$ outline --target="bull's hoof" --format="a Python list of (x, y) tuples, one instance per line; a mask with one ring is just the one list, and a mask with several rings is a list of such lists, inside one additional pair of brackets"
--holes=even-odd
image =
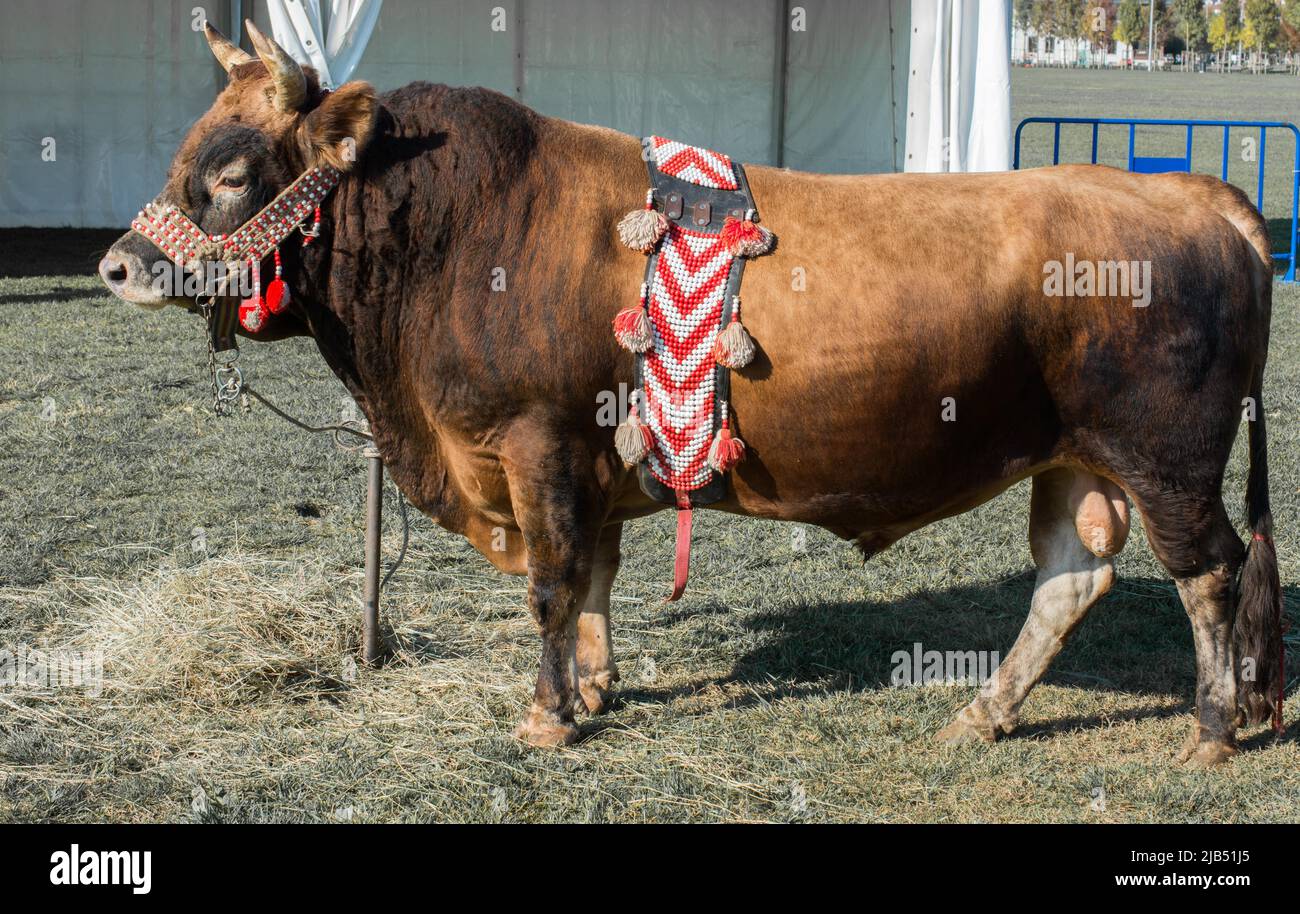
[(1186, 749), (1180, 754), (1179, 761), (1191, 769), (1205, 769), (1218, 765), (1227, 761), (1238, 752), (1237, 746), (1223, 741), (1203, 741), (1196, 744), (1195, 748), (1190, 751)]
[(522, 722), (515, 728), (515, 737), (533, 746), (545, 748), (553, 748), (572, 744), (578, 739), (579, 733), (577, 728), (571, 721), (565, 721), (550, 713), (531, 710)]
[(977, 705), (973, 704), (965, 707), (950, 723), (935, 734), (935, 740), (950, 745), (957, 745), (978, 742), (993, 743), (998, 735), (998, 730)]
[(619, 678), (618, 670), (604, 670), (588, 676), (579, 677), (579, 696), (575, 703), (575, 711), (596, 715), (603, 713), (608, 708), (613, 689), (613, 685)]

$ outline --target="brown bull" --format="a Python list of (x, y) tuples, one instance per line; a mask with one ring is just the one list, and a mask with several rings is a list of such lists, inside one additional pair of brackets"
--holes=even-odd
[[(761, 354), (733, 377), (732, 404), (749, 451), (721, 510), (823, 526), (872, 555), (929, 522), (974, 508), (1023, 478), (1034, 477), (1029, 532), (1038, 577), (1027, 623), (999, 670), (940, 736), (990, 740), (1015, 729), (1020, 705), (1072, 631), (1115, 580), (1112, 561), (1129, 531), (1129, 498), (1141, 513), (1154, 551), (1174, 578), (1192, 623), (1198, 667), (1196, 719), (1183, 757), (1207, 765), (1234, 753), (1237, 725), (1265, 719), (1277, 694), (1280, 596), (1268, 501), (1262, 382), (1271, 314), (1271, 261), (1263, 221), (1239, 191), (1206, 176), (1136, 176), (1103, 167), (1065, 167), (1009, 174), (824, 176), (751, 166), (748, 180), (779, 247), (746, 270), (746, 321)], [(664, 507), (645, 498), (613, 448), (613, 428), (597, 419), (599, 395), (632, 383), (633, 361), (609, 333), (614, 312), (636, 299), (645, 261), (616, 242), (612, 226), (643, 197), (646, 174), (637, 140), (611, 130), (545, 118), (494, 92), (417, 83), (378, 97), (367, 83), (350, 83), (329, 94), (249, 24), (261, 61), (208, 34), (231, 82), (182, 142), (161, 195), (212, 234), (238, 227), (304, 169), (326, 162), (348, 172), (326, 203), (320, 243), (284, 251), (294, 305), (259, 338), (308, 333), (367, 416), (390, 473), (410, 500), (442, 526), (467, 536), (498, 569), (529, 576), (528, 605), (543, 639), (534, 703), (517, 732), (537, 745), (575, 739), (574, 710), (602, 711), (618, 673), (610, 651), (609, 603), (623, 523)], [(148, 281), (159, 251), (135, 233), (115, 243), (100, 269), (114, 293), (141, 304), (166, 304)], [(1224, 470), (1246, 404), (1250, 414), (1249, 520), (1253, 541), (1246, 553), (1220, 499)], [(1055, 264), (1133, 262), (1126, 287), (1074, 285), (1049, 295)], [(493, 291), (494, 267), (505, 269), (506, 291)]]

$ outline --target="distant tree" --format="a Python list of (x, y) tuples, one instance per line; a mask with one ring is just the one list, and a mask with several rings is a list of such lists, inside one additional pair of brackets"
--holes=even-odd
[(1041, 63), (1041, 57), (1044, 51), (1047, 37), (1054, 36), (1056, 29), (1056, 10), (1054, 0), (1036, 0), (1033, 10), (1032, 24), (1037, 37), (1036, 62)]
[(1257, 73), (1262, 66), (1267, 70), (1267, 63), (1264, 57), (1266, 51), (1274, 46), (1280, 34), (1281, 22), (1276, 0), (1247, 0), (1245, 14), (1247, 29), (1241, 40), (1246, 44), (1254, 48), (1254, 68)]
[(1205, 14), (1204, 0), (1176, 0), (1172, 10), (1177, 23), (1178, 31), (1185, 45), (1184, 57), (1184, 70), (1194, 67), (1196, 53), (1205, 46), (1208, 29)]
[(1057, 35), (1063, 39), (1069, 39), (1074, 45), (1074, 62), (1077, 62), (1079, 44), (1086, 37), (1088, 25), (1085, 18), (1087, 7), (1086, 0), (1056, 0)]
[(1300, 60), (1297, 56), (1300, 52), (1300, 2), (1290, 2), (1283, 8), (1281, 25), (1282, 39), (1288, 50), (1288, 64), (1292, 73), (1300, 74)]
[(1166, 0), (1155, 0), (1154, 24), (1155, 34), (1156, 60), (1163, 58), (1165, 51), (1165, 45), (1169, 37), (1173, 33), (1174, 25)]
[(1226, 28), (1232, 37), (1231, 43), (1238, 45), (1239, 52), (1245, 25), (1241, 15), (1242, 11), (1241, 7), (1243, 0), (1223, 0), (1220, 5)]
[(1015, 0), (1013, 15), (1014, 26), (1025, 36), (1026, 46), (1024, 54), (1028, 55), (1028, 32), (1032, 23), (1035, 4), (1034, 0)]
[(1013, 9), (1013, 19), (1015, 26), (1026, 30), (1031, 24), (1034, 8), (1036, 4), (1036, 0), (1014, 0)]
[(1211, 18), (1208, 29), (1207, 40), (1215, 52), (1217, 64), (1220, 72), (1224, 72), (1231, 48), (1239, 41), (1240, 23), (1235, 2), (1226, 2), (1221, 5), (1221, 12)]
[(1221, 4), (1221, 12), (1225, 19), (1225, 23), (1228, 29), (1235, 34), (1239, 32), (1242, 26), (1241, 9), (1241, 0), (1224, 0)]
[(1116, 9), (1113, 0), (1092, 0), (1085, 12), (1084, 18), (1086, 26), (1085, 39), (1089, 42), (1090, 50), (1100, 47), (1101, 53), (1098, 65), (1104, 65), (1106, 55), (1109, 50), (1116, 23)]
[(1116, 26), (1114, 30), (1114, 39), (1124, 43), (1128, 46), (1129, 54), (1129, 64), (1132, 65), (1134, 49), (1141, 40), (1146, 28), (1146, 18), (1144, 14), (1143, 4), (1138, 0), (1122, 0), (1118, 9)]

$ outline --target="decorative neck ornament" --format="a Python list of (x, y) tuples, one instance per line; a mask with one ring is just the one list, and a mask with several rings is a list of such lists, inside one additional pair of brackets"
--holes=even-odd
[[(269, 315), (281, 313), (290, 303), (290, 290), (281, 277), (280, 245), (297, 229), (302, 230), (304, 247), (318, 236), (321, 218), (320, 203), (341, 180), (342, 174), (331, 166), (321, 166), (303, 173), (270, 203), (232, 233), (208, 235), (175, 205), (147, 204), (131, 225), (176, 263), (184, 267), (210, 261), (248, 265), (254, 294), (240, 303), (239, 319), (242, 326), (251, 333), (262, 329)], [(262, 296), (260, 277), (261, 260), (274, 252), (275, 277)], [(313, 217), (310, 229), (302, 227), (309, 215)]]
[(740, 286), (745, 260), (767, 254), (776, 242), (771, 231), (759, 224), (743, 165), (716, 151), (654, 136), (645, 140), (650, 181), (643, 208), (627, 213), (616, 227), (625, 246), (648, 255), (638, 303), (617, 313), (612, 324), (617, 343), (636, 355), (636, 386), (627, 419), (615, 430), (614, 446), (627, 465), (636, 466), (641, 489), (651, 498), (678, 508), (678, 523), (672, 601), (683, 594), (689, 570), (692, 508), (721, 501), (727, 494), (727, 475), (745, 456), (745, 444), (738, 435), (730, 406), (731, 372), (745, 368), (756, 357), (756, 344), (740, 321)]

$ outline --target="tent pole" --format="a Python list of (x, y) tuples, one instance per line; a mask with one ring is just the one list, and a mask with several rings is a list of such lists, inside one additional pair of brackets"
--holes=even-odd
[(782, 0), (778, 8), (780, 17), (777, 35), (777, 57), (775, 123), (775, 153), (774, 160), (776, 167), (784, 167), (784, 152), (787, 100), (788, 62), (788, 38), (791, 25), (790, 20), (791, 11), (790, 0)]
[(525, 39), (524, 32), (525, 10), (525, 0), (516, 0), (515, 9), (515, 55), (514, 66), (515, 100), (523, 102), (525, 74)]

